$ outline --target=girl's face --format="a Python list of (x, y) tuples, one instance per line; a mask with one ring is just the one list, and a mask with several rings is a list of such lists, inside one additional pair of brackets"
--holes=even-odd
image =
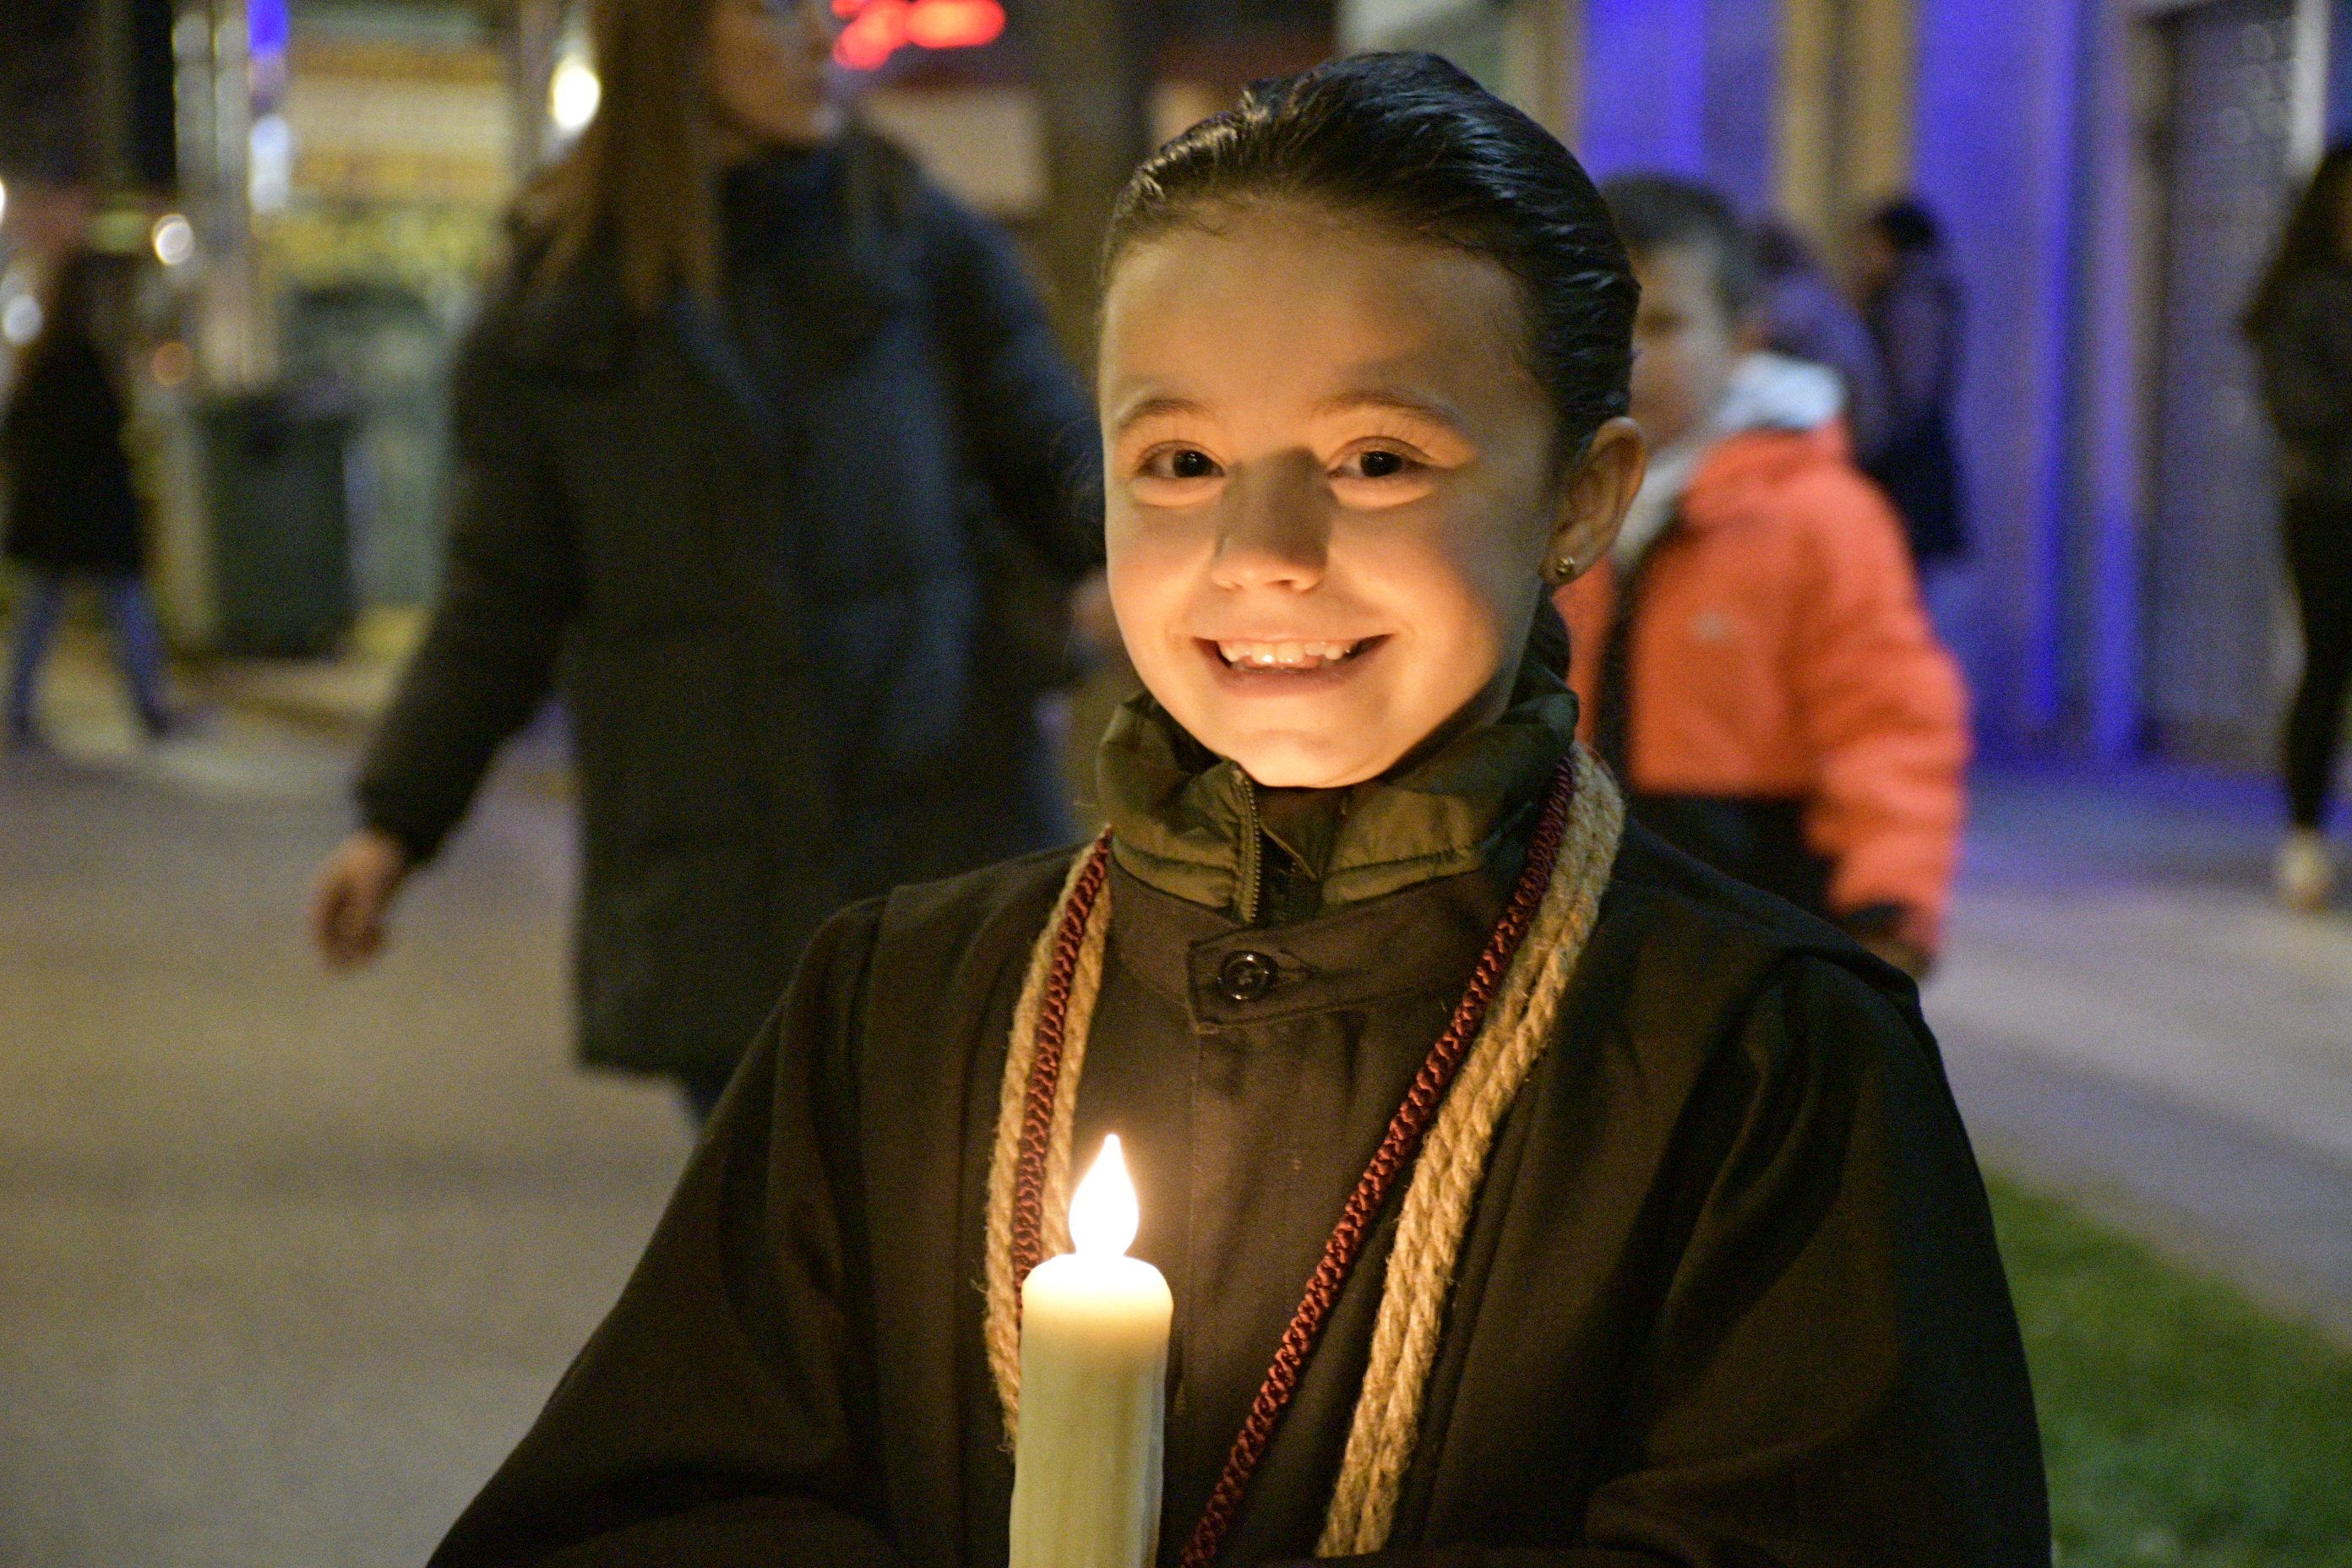
[(1271, 787), (1339, 787), (1379, 776), (1436, 735), (1499, 712), (1528, 631), (1547, 554), (1568, 551), (1587, 565), (1604, 552), (1641, 474), (1640, 437), (1626, 421), (1611, 421), (1571, 475), (1556, 462), (1553, 407), (1528, 371), (1517, 281), (1496, 263), (1302, 204), (1215, 208), (1203, 227), (1183, 226), (1138, 245), (1117, 266), (1105, 301), (1098, 393), (1106, 450), (1109, 590), (1123, 638), (1144, 684), (1190, 733)]
[(835, 33), (830, 6), (822, 0), (716, 0), (709, 17), (704, 83), (723, 152), (744, 155), (762, 147), (814, 147), (830, 139), (840, 128), (841, 111), (832, 91), (829, 68)]

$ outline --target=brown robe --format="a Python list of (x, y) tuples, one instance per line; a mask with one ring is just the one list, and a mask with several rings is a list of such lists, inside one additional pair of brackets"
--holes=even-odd
[[(1468, 1232), (1390, 1551), (1394, 1563), (2002, 1567), (2049, 1563), (2047, 1511), (2032, 1394), (1979, 1175), (1909, 984), (1822, 927), (1632, 830), (1554, 1038), (1502, 1123)], [(854, 908), (827, 924), (716, 1117), (637, 1272), (529, 1435), (435, 1555), (440, 1568), (503, 1564), (993, 1568), (1004, 1562), (1012, 1470), (981, 1340), (984, 1188), (1009, 1019), (1024, 964), (1068, 863), (1059, 854), (1011, 863)], [(1441, 877), (1275, 927), (1255, 926), (1114, 871), (1111, 944), (1078, 1105), (1078, 1149), (1121, 1131), (1146, 1215), (1135, 1250), (1166, 1272), (1175, 1298), (1161, 1562), (1180, 1551), (1342, 1200), (1445, 1017), (1508, 891), (1498, 866)], [(1225, 1562), (1311, 1556), (1366, 1357), (1397, 1205), (1393, 1195), (1228, 1537)], [(1243, 950), (1275, 958), (1278, 982), (1255, 1001), (1231, 1000), (1219, 973)]]

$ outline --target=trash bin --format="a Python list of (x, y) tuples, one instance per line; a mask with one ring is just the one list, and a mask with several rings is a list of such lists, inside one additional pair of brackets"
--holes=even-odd
[(357, 416), (352, 401), (338, 386), (320, 384), (238, 395), (211, 402), (199, 413), (206, 459), (216, 646), (226, 654), (270, 657), (319, 657), (333, 653), (355, 619), (347, 478), (348, 450)]

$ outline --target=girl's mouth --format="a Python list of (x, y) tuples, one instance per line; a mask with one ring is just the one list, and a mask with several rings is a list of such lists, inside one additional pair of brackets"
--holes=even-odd
[(1380, 638), (1360, 637), (1353, 642), (1214, 642), (1210, 645), (1230, 670), (1248, 670), (1280, 675), (1309, 675), (1330, 666), (1342, 666)]
[(1309, 637), (1196, 637), (1195, 646), (1219, 687), (1234, 696), (1298, 696), (1350, 682), (1388, 641), (1388, 637), (1357, 637), (1354, 642), (1318, 642)]

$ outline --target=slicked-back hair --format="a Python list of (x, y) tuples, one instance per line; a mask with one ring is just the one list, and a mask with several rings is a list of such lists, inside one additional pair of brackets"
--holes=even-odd
[(1604, 184), (1601, 192), (1625, 246), (1635, 255), (1652, 256), (1665, 250), (1696, 250), (1706, 256), (1716, 290), (1728, 317), (1737, 321), (1753, 308), (1759, 293), (1759, 269), (1754, 238), (1732, 207), (1720, 195), (1705, 185), (1672, 175), (1637, 174), (1614, 178)]
[(1293, 200), (1382, 222), (1403, 233), (1496, 262), (1518, 282), (1527, 326), (1528, 367), (1553, 404), (1561, 456), (1580, 455), (1601, 423), (1627, 411), (1632, 326), (1638, 293), (1628, 261), (1596, 188), (1574, 156), (1540, 126), (1438, 57), (1421, 53), (1365, 54), (1250, 86), (1236, 107), (1196, 125), (1157, 150), (1137, 171), (1115, 205), (1102, 253), (1105, 283), (1127, 251), (1150, 237), (1199, 221), (1214, 206)]

